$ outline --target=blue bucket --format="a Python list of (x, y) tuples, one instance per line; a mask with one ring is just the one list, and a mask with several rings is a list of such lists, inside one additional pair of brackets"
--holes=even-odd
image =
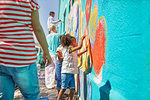
[(40, 100), (49, 100), (49, 98), (47, 97), (43, 97), (45, 98), (40, 98)]

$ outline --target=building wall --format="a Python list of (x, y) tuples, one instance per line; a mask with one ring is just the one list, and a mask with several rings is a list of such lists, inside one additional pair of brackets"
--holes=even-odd
[(61, 35), (66, 31), (75, 36), (77, 40), (84, 34), (87, 36), (84, 42), (83, 47), (81, 51), (88, 46), (88, 52), (84, 54), (79, 58), (79, 62), (83, 61), (82, 62), (82, 66), (80, 68), (80, 99), (83, 100), (150, 100), (150, 79), (149, 81), (150, 73), (150, 62), (149, 64), (150, 56), (150, 11), (150, 0), (75, 0), (72, 6), (72, 0), (60, 0), (59, 19), (63, 19), (64, 22), (60, 25), (59, 31)]

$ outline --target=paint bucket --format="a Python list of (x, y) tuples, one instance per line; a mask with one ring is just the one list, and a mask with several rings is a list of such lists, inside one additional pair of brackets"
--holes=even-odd
[(40, 98), (40, 100), (49, 100), (49, 98), (47, 97), (43, 97), (45, 98)]

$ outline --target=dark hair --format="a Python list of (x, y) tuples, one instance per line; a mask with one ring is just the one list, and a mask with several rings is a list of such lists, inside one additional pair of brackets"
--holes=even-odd
[(73, 36), (72, 36), (68, 33), (65, 35), (68, 36), (71, 40), (72, 41), (76, 40), (77, 39)]
[(49, 15), (54, 14), (55, 14), (55, 12), (51, 11), (50, 11)]
[(69, 46), (70, 45), (72, 41), (71, 42), (71, 38), (66, 35), (62, 35), (58, 38), (60, 38), (60, 43), (64, 46)]
[(59, 37), (60, 41), (61, 39), (63, 35), (59, 36)]
[(65, 35), (71, 38), (75, 38), (72, 36), (68, 33)]

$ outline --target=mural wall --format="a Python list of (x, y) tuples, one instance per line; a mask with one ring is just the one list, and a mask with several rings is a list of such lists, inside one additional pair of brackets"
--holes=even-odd
[[(77, 0), (72, 4), (72, 0), (61, 0), (60, 5), (59, 19), (65, 19), (65, 25), (64, 27), (61, 25), (59, 32), (63, 34), (63, 31), (70, 32), (70, 34), (75, 36), (78, 41), (80, 37), (86, 34), (86, 38), (82, 49), (85, 49), (88, 45), (88, 52), (84, 54), (79, 58), (79, 62), (83, 61), (82, 62), (82, 66), (80, 68), (80, 99), (83, 100), (150, 100), (150, 82), (149, 78), (150, 74), (150, 62), (149, 64), (150, 56), (150, 44), (149, 46), (150, 38), (150, 0), (128, 0), (124, 1), (116, 0)], [(62, 31), (62, 27), (66, 29)], [(63, 17), (65, 13), (65, 18)]]

